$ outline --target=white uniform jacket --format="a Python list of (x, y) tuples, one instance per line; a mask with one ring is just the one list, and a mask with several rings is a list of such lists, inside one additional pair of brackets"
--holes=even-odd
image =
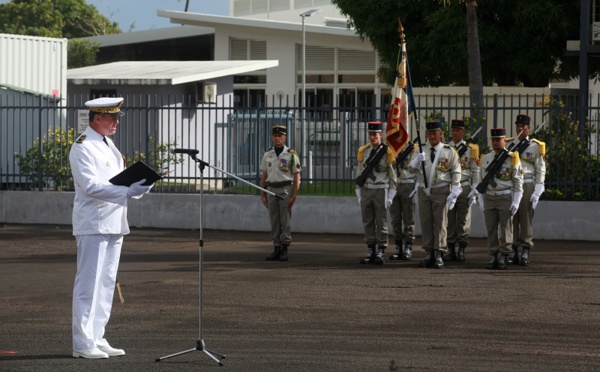
[(103, 141), (103, 137), (89, 127), (79, 136), (72, 146), (69, 156), (70, 164), (74, 180), (75, 194), (72, 219), (73, 227), (73, 235), (113, 234), (124, 235), (129, 233), (129, 228), (127, 220), (127, 198), (128, 187), (112, 185), (109, 180), (124, 169), (124, 161), (120, 152), (114, 145), (112, 141), (107, 138), (108, 145)]

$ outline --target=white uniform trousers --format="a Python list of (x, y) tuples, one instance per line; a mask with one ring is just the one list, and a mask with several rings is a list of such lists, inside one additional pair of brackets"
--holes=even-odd
[(111, 312), (118, 268), (123, 239), (123, 235), (82, 235), (76, 236), (77, 246), (77, 270), (73, 293), (72, 319), (73, 345), (73, 350), (89, 349), (101, 345), (107, 346), (108, 342), (104, 338), (105, 327), (109, 320)]

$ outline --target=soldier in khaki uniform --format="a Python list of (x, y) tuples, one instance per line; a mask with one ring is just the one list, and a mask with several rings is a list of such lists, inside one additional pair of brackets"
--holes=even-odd
[[(487, 230), (488, 250), (490, 257), (490, 261), (485, 269), (506, 269), (508, 256), (510, 252), (513, 238), (512, 225), (512, 217), (517, 211), (523, 192), (523, 177), (518, 153), (512, 151), (494, 175), (493, 181), (489, 183), (484, 194), (480, 194), (474, 189), (473, 195), (477, 194), (480, 207), (483, 211)], [(494, 159), (506, 146), (505, 128), (491, 128), (492, 150), (481, 159), (480, 183), (487, 174), (487, 168)]]
[[(380, 265), (384, 263), (384, 252), (388, 245), (387, 210), (392, 203), (396, 192), (395, 158), (391, 149), (387, 148), (386, 153), (373, 170), (374, 179), (368, 178), (363, 186), (356, 188), (357, 199), (360, 206), (365, 235), (364, 239), (368, 248), (368, 254), (360, 263), (372, 263)], [(359, 148), (357, 156), (357, 177), (363, 173), (370, 156), (374, 155), (375, 151), (382, 143), (382, 122), (374, 121), (368, 123), (368, 129), (369, 143)]]
[[(523, 266), (529, 266), (529, 252), (533, 245), (533, 221), (534, 211), (541, 195), (545, 189), (544, 184), (546, 171), (545, 160), (546, 147), (545, 143), (535, 139), (529, 139), (530, 127), (530, 118), (528, 115), (520, 114), (515, 121), (517, 133), (522, 133), (518, 140), (530, 140), (529, 146), (521, 151), (519, 155), (523, 172), (523, 197), (520, 202), (519, 209), (513, 218), (513, 241), (512, 250), (507, 263), (519, 263)], [(519, 261), (519, 245), (523, 248), (521, 256)]]
[[(389, 209), (390, 213), (393, 231), (395, 237), (396, 253), (390, 256), (390, 260), (412, 260), (412, 247), (414, 239), (416, 198), (414, 194), (416, 175), (409, 170), (410, 159), (418, 145), (415, 144), (410, 154), (401, 162), (396, 164), (397, 178), (397, 192)], [(402, 245), (404, 240), (404, 248)]]
[[(472, 187), (476, 187), (479, 177), (479, 146), (471, 143), (464, 142), (465, 128), (464, 120), (452, 120), (451, 125), (451, 131), (452, 141), (448, 144), (454, 147), (458, 151), (461, 146), (467, 146), (466, 150), (459, 160), (461, 168), (461, 183), (462, 192), (457, 199), (456, 204), (454, 209), (448, 212), (448, 252), (443, 260), (452, 261), (465, 262), (465, 251), (469, 241), (469, 235), (471, 227), (471, 206), (476, 199), (468, 197), (471, 192)], [(457, 242), (459, 248), (457, 256), (455, 249)]]
[(274, 147), (265, 152), (261, 161), (261, 175), (260, 186), (274, 193), (283, 197), (283, 200), (261, 191), (261, 200), (269, 212), (274, 251), (265, 258), (269, 261), (275, 260), (288, 261), (288, 248), (291, 242), (291, 211), (296, 199), (301, 180), (301, 166), (298, 154), (284, 144), (287, 138), (287, 131), (285, 126), (277, 125), (272, 128), (272, 142)]
[[(420, 220), (423, 238), (423, 248), (427, 254), (425, 259), (420, 263), (420, 267), (427, 267), (442, 268), (444, 264), (442, 257), (446, 251), (447, 237), (447, 220), (448, 210), (453, 208), (456, 201), (462, 190), (460, 186), (461, 170), (457, 152), (451, 147), (441, 142), (442, 134), (442, 123), (438, 121), (426, 122), (427, 136), (428, 142), (424, 148), (424, 152), (413, 154), (410, 164), (410, 171), (417, 174), (419, 185), (418, 197)], [(424, 161), (427, 184), (425, 188), (423, 173), (421, 170)]]

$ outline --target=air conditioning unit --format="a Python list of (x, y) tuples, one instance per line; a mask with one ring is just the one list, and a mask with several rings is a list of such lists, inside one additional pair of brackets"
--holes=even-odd
[(197, 98), (198, 104), (202, 103), (207, 104), (216, 104), (217, 88), (217, 84), (213, 82), (202, 82), (197, 85)]

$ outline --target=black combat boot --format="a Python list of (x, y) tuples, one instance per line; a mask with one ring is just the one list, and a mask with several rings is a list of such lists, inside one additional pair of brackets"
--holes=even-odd
[(395, 254), (390, 255), (389, 258), (391, 260), (401, 260), (402, 258), (402, 240), (396, 240), (395, 242), (396, 246), (396, 250)]
[(439, 251), (435, 251), (435, 260), (433, 266), (434, 268), (439, 269), (443, 268), (444, 265), (443, 260), (443, 252), (438, 250)]
[(288, 246), (290, 245), (282, 244), (281, 253), (278, 259), (280, 261), (288, 261)]
[(459, 248), (457, 257), (457, 261), (460, 262), (465, 262), (466, 260), (465, 256), (465, 252), (467, 245), (466, 243), (459, 243)]
[(373, 243), (372, 245), (368, 245), (368, 256), (367, 256), (360, 261), (361, 264), (369, 264), (374, 262), (375, 256), (375, 246)]
[(509, 264), (519, 264), (519, 261), (518, 246), (512, 246), (512, 251), (509, 255), (507, 262)]
[(419, 267), (433, 267), (435, 260), (435, 258), (432, 252), (427, 252), (427, 254), (424, 260), (419, 263)]
[(486, 267), (486, 269), (491, 270), (497, 269), (498, 267), (498, 263), (497, 254), (495, 254), (490, 257), (490, 260)]
[(507, 269), (507, 265), (508, 255), (506, 254), (501, 254), (498, 261), (497, 265), (497, 269), (500, 270), (505, 270)]
[(457, 259), (455, 249), (455, 243), (448, 243), (448, 249), (447, 254), (443, 256), (443, 261), (456, 261)]
[(523, 248), (520, 264), (522, 266), (528, 266), (529, 264), (529, 248)]
[(384, 254), (386, 247), (384, 246), (379, 246), (377, 252), (376, 256), (374, 259), (374, 264), (379, 265), (383, 265), (384, 263)]
[(265, 260), (270, 261), (274, 260), (278, 260), (280, 256), (281, 252), (281, 246), (274, 246), (274, 250), (270, 255), (266, 256)]
[(411, 260), (412, 258), (412, 242), (406, 242), (403, 253), (401, 259), (404, 260)]

